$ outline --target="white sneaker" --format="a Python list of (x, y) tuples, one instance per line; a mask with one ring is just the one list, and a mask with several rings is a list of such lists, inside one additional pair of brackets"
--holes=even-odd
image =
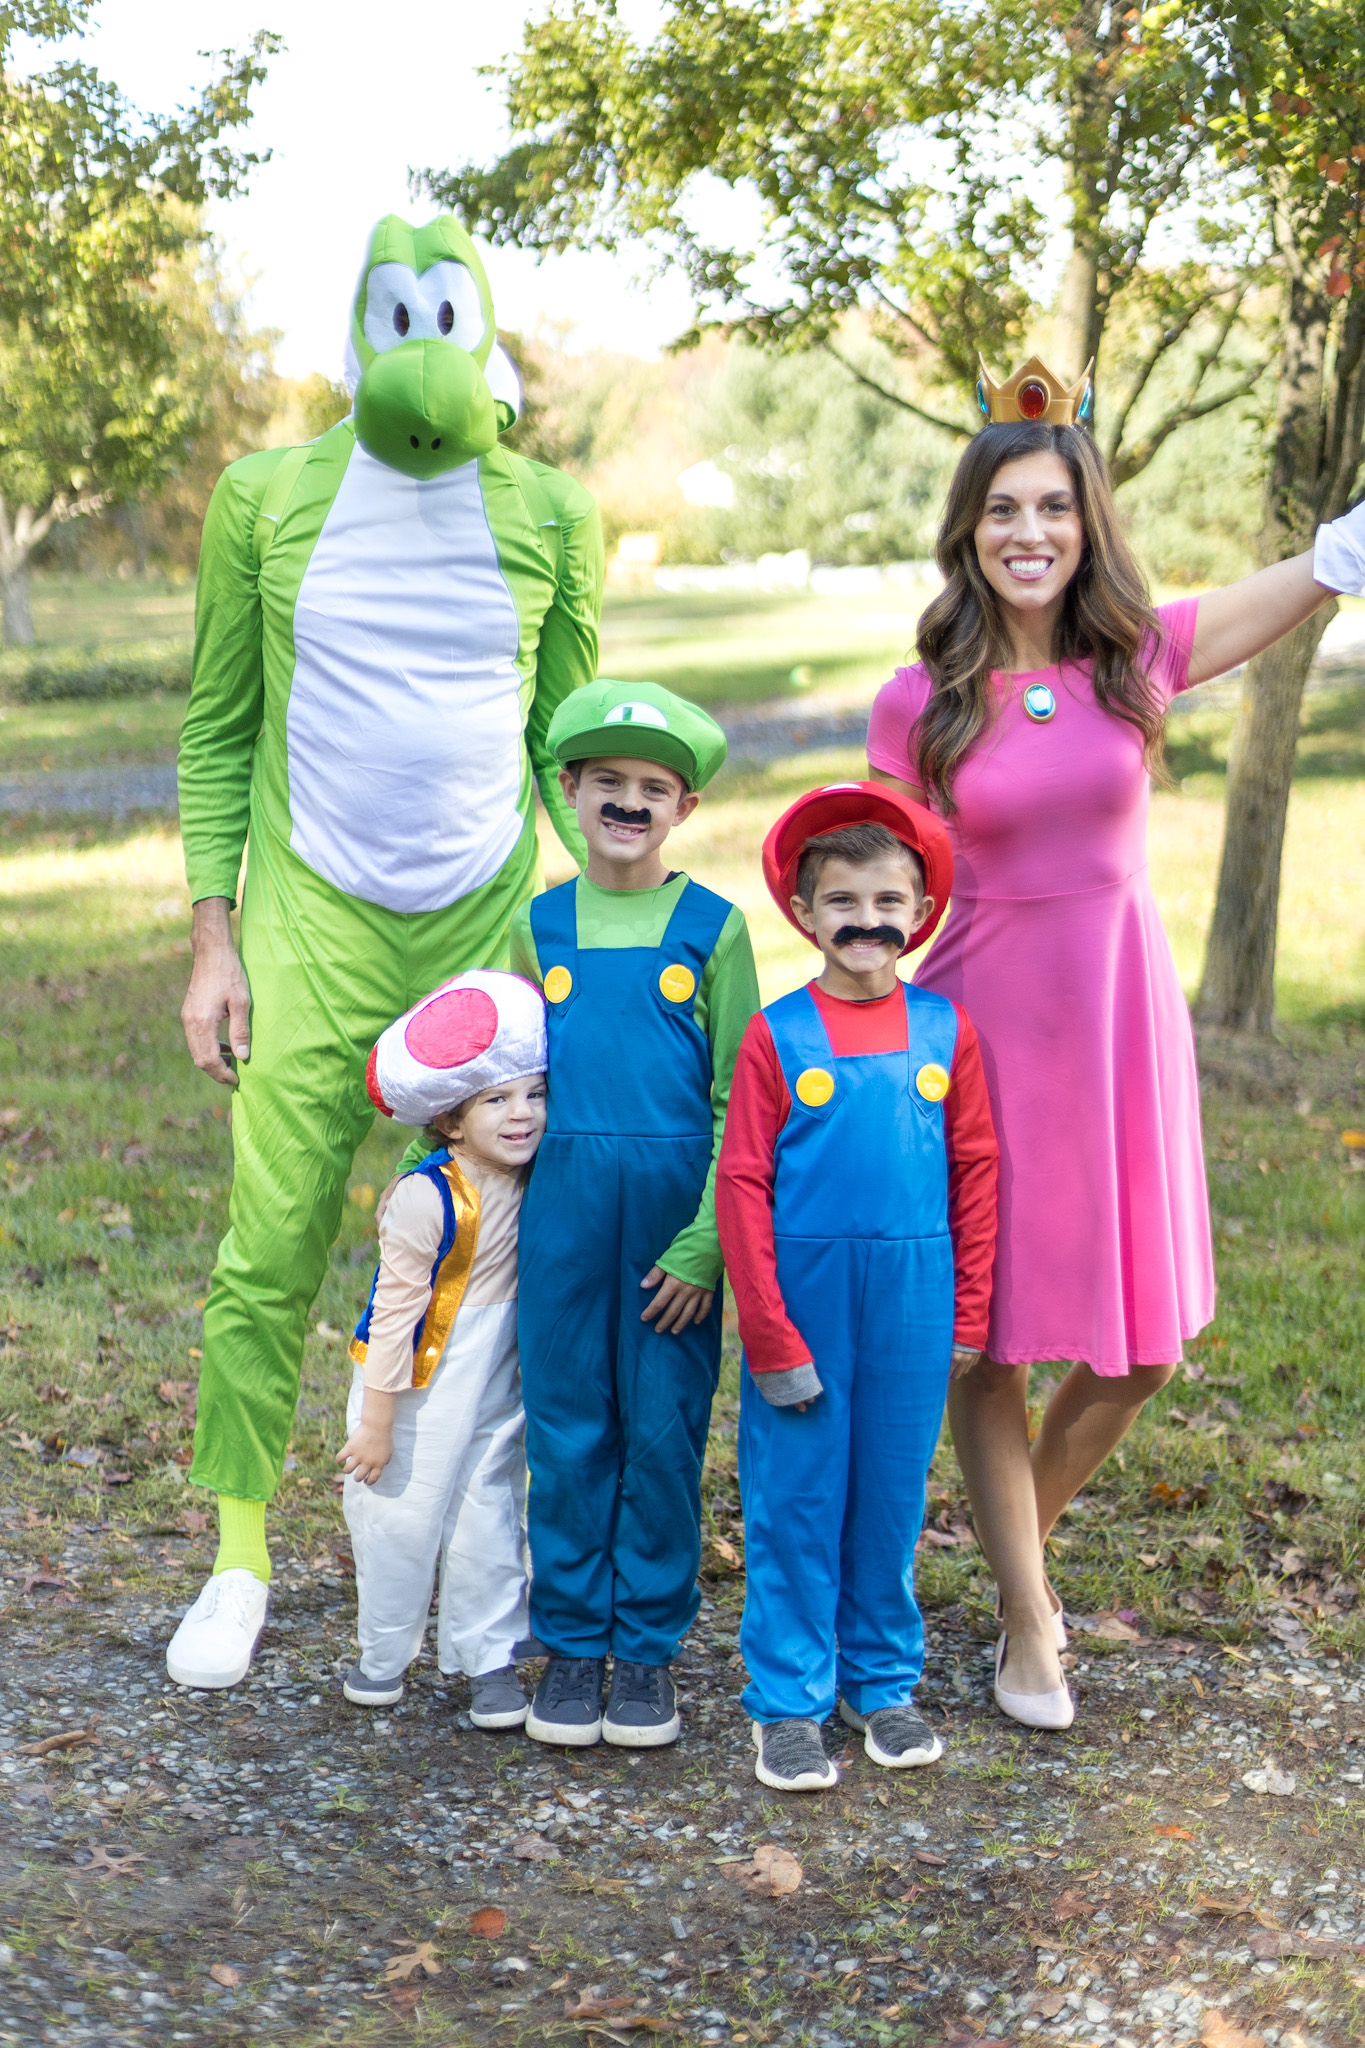
[(212, 1576), (182, 1619), (168, 1647), (166, 1658), (168, 1677), (181, 1686), (198, 1689), (221, 1689), (233, 1686), (246, 1675), (265, 1623), (269, 1596), (268, 1586), (246, 1568), (233, 1568)]

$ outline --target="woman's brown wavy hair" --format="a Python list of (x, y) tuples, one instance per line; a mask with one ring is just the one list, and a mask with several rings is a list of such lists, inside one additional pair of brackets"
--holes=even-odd
[(1165, 710), (1148, 670), (1159, 641), (1159, 626), (1140, 570), (1122, 532), (1104, 459), (1084, 427), (1021, 422), (986, 425), (970, 442), (953, 477), (935, 552), (946, 585), (918, 621), (918, 654), (934, 686), (918, 727), (918, 780), (944, 813), (956, 809), (951, 789), (958, 766), (994, 715), (991, 671), (1011, 669), (1012, 645), (1003, 604), (980, 569), (974, 538), (993, 480), (1003, 465), (1040, 452), (1059, 455), (1070, 472), (1086, 538), (1082, 560), (1065, 594), (1053, 652), (1056, 662), (1089, 661), (1095, 697), (1106, 710), (1136, 726), (1143, 736), (1144, 764), (1157, 779), (1163, 779), (1161, 752)]

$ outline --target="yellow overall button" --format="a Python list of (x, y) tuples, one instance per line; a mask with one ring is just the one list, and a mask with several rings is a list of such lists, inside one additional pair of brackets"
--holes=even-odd
[(696, 986), (695, 975), (683, 964), (671, 964), (663, 970), (659, 979), (659, 986), (662, 993), (670, 1002), (679, 1003), (687, 1001), (694, 993)]
[(799, 1076), (796, 1083), (796, 1094), (803, 1103), (812, 1107), (821, 1107), (830, 1100), (835, 1090), (834, 1076), (825, 1069), (814, 1067), (804, 1070)]
[(562, 1002), (569, 994), (573, 985), (572, 975), (568, 969), (561, 965), (554, 965), (544, 979), (543, 992), (547, 1000), (553, 1003)]
[(919, 1069), (915, 1077), (917, 1090), (923, 1098), (931, 1102), (939, 1102), (945, 1098), (951, 1087), (951, 1078), (947, 1070), (939, 1063), (928, 1063)]

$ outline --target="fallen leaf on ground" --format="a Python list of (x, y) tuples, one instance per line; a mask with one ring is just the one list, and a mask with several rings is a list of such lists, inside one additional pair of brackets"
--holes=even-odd
[(1079, 1628), (1102, 1639), (1126, 1642), (1139, 1642), (1143, 1640), (1141, 1631), (1111, 1612), (1093, 1617), (1084, 1622), (1076, 1622)]
[(513, 1856), (530, 1861), (542, 1861), (557, 1860), (561, 1854), (556, 1845), (546, 1841), (541, 1835), (530, 1831), (512, 1843), (510, 1852)]
[(789, 1850), (772, 1844), (760, 1844), (754, 1849), (752, 1864), (734, 1873), (749, 1889), (765, 1896), (782, 1897), (794, 1893), (801, 1885), (804, 1873), (800, 1864)]
[(395, 1984), (389, 1995), (389, 2003), (394, 2011), (409, 2015), (414, 2014), (421, 1995), (421, 1986), (416, 1984)]
[(1201, 1894), (1196, 1897), (1195, 1906), (1198, 1912), (1227, 1916), (1250, 1915), (1254, 1910), (1254, 1902), (1249, 1896), (1241, 1899), (1229, 1899), (1207, 1894)]
[(1205, 1795), (1203, 1802), (1204, 1806), (1211, 1809), (1220, 1808), (1229, 1803), (1231, 1795), (1225, 1791)]
[(34, 1757), (40, 1757), (56, 1751), (72, 1748), (85, 1743), (93, 1743), (96, 1739), (95, 1729), (91, 1727), (60, 1733), (20, 1747), (18, 1754)]
[(1073, 1918), (1088, 1918), (1099, 1910), (1098, 1901), (1091, 1901), (1073, 1887), (1067, 1887), (1053, 1902), (1053, 1917), (1060, 1922)]
[(733, 1544), (728, 1539), (714, 1534), (710, 1539), (711, 1547), (733, 1569), (738, 1570), (740, 1566), (739, 1556)]
[(418, 1944), (410, 1953), (397, 1955), (386, 1960), (383, 1969), (384, 1980), (388, 1983), (395, 1983), (410, 1978), (417, 1970), (430, 1977), (440, 1976), (443, 1967), (436, 1955), (434, 1946), (429, 1940)]
[(120, 1848), (103, 1845), (92, 1845), (90, 1863), (76, 1866), (82, 1874), (127, 1874), (147, 1860), (142, 1854)]
[(1266, 2048), (1265, 2036), (1248, 2032), (1227, 2021), (1220, 2010), (1214, 2009), (1205, 2014), (1200, 2039), (1203, 2048)]
[(503, 1933), (507, 1924), (507, 1914), (502, 1908), (487, 1906), (475, 1911), (469, 1918), (469, 1933), (484, 1939), (495, 1939)]
[(1173, 1824), (1161, 1824), (1154, 1826), (1152, 1831), (1156, 1836), (1185, 1841), (1192, 1841), (1196, 1838), (1189, 1829)]
[(1061, 1991), (1051, 1991), (1037, 1998), (1030, 2006), (1030, 2011), (1037, 2016), (1048, 2019), (1056, 2018), (1066, 2007), (1066, 1997)]
[(947, 1866), (947, 1858), (939, 1853), (924, 1849), (916, 1849), (912, 1854), (912, 1860), (922, 1865), (932, 1868), (942, 1868)]
[(236, 1965), (222, 1963), (211, 1964), (208, 1974), (213, 1981), (226, 1988), (236, 1988), (242, 1983), (245, 1972)]
[(1277, 1931), (1263, 1928), (1250, 1934), (1247, 1944), (1258, 1961), (1295, 1957), (1321, 1960), (1339, 1956), (1360, 1954), (1365, 1945), (1321, 1937)]
[(628, 2009), (634, 2002), (630, 1996), (620, 1995), (612, 1997), (605, 1996), (606, 1986), (585, 1986), (576, 1999), (565, 1999), (564, 2004), (565, 2017), (579, 2019), (617, 2014)]
[(1254, 1768), (1242, 1774), (1241, 1782), (1249, 1791), (1287, 1798), (1295, 1792), (1297, 1780), (1295, 1774), (1283, 1772), (1271, 1763), (1261, 1767)]

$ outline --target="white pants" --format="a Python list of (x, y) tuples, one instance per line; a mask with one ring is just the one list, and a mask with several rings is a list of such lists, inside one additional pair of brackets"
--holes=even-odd
[[(381, 1680), (400, 1675), (419, 1654), (439, 1558), (437, 1656), (442, 1673), (484, 1674), (512, 1663), (514, 1645), (528, 1634), (525, 1534), (526, 1470), (517, 1340), (517, 1301), (460, 1310), (431, 1382), (397, 1396), (393, 1458), (373, 1485), (345, 1479), (343, 1504), (356, 1564), (362, 1673)], [(347, 1405), (348, 1434), (359, 1424), (364, 1383), (357, 1367)]]

